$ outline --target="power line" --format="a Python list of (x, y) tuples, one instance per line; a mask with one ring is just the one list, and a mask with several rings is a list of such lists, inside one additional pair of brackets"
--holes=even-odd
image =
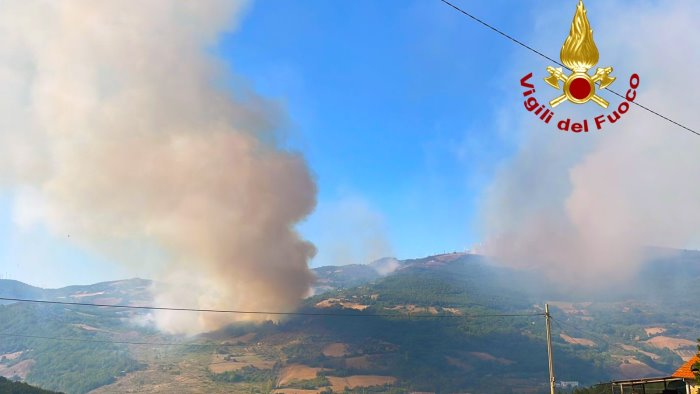
[(561, 325), (562, 324), (582, 334), (586, 335), (606, 344), (609, 346), (616, 347), (627, 352), (631, 351), (625, 348), (621, 345), (616, 344), (612, 343), (600, 336), (592, 332), (581, 329), (571, 324), (566, 323), (562, 321), (561, 322), (557, 319), (552, 319), (559, 328), (563, 333), (564, 330)]
[[(700, 133), (690, 128), (671, 119), (635, 101), (632, 101), (632, 105), (633, 104), (645, 110), (662, 118), (667, 121), (676, 125), (696, 135), (700, 136)], [(620, 98), (625, 99), (626, 97), (615, 91), (607, 88), (605, 89), (609, 91)]]
[(490, 29), (513, 42), (547, 59), (552, 62), (561, 66), (568, 69), (569, 68), (558, 61), (531, 47), (519, 40), (502, 31), (486, 22), (478, 18), (446, 0), (439, 0), (452, 8), (470, 18), (480, 24)]
[(55, 301), (2, 297), (1, 297), (0, 300), (9, 301), (31, 303), (76, 306), (83, 306), (147, 310), (159, 310), (214, 313), (247, 314), (272, 315), (307, 316), (336, 317), (399, 317), (422, 318), (484, 318), (507, 317), (542, 316), (545, 314), (541, 313), (480, 314), (449, 315), (428, 315), (424, 314), (420, 315), (401, 315), (403, 314), (355, 313), (350, 314), (329, 312), (328, 313), (314, 312), (288, 312), (240, 310), (207, 309), (191, 308), (169, 307), (145, 306), (110, 304), (87, 303), (77, 302)]
[(106, 343), (115, 344), (138, 345), (167, 346), (193, 346), (202, 347), (219, 346), (223, 344), (215, 343), (207, 344), (185, 343), (176, 343), (154, 342), (123, 341), (103, 340), (68, 337), (57, 337), (33, 335), (9, 333), (1, 332), (0, 336), (5, 336), (26, 338), (33, 339), (41, 339), (63, 341), (85, 342), (92, 343)]
[[(570, 71), (572, 71), (569, 67), (537, 50), (521, 41), (508, 34), (486, 22), (478, 18), (461, 8), (446, 0), (438, 0), (447, 5), (478, 23), (488, 28), (515, 43), (548, 60)], [(656, 111), (635, 101), (632, 101), (633, 104), (667, 121), (696, 135), (700, 136), (700, 133), (668, 117), (663, 115)], [(607, 88), (606, 90), (623, 99), (627, 98), (619, 93), (611, 89)]]

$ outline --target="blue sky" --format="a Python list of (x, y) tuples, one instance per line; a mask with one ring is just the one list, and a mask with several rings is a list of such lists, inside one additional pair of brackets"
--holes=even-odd
[[(436, 0), (337, 1), (315, 0), (268, 0), (252, 2), (236, 30), (223, 35), (210, 53), (224, 65), (233, 81), (242, 82), (264, 97), (280, 104), (287, 118), (280, 127), (285, 148), (302, 152), (318, 182), (318, 209), (298, 227), (304, 237), (317, 245), (319, 253), (312, 265), (358, 262), (386, 254), (407, 258), (464, 249), (479, 241), (477, 221), (480, 200), (500, 163), (514, 154), (520, 134), (509, 134), (504, 113), (519, 111), (522, 101), (513, 64), (523, 61), (523, 73), (547, 63)], [(51, 235), (38, 227), (22, 233), (12, 224), (11, 195), (6, 193), (0, 203), (0, 257), (4, 263), (0, 274), (39, 285), (53, 286), (113, 279), (133, 273), (66, 240)], [(538, 13), (546, 2), (491, 1), (455, 1), (460, 6), (529, 43)], [(536, 38), (538, 43), (549, 42), (543, 50), (555, 57), (566, 34), (575, 2), (569, 7), (554, 5), (566, 15), (552, 28), (553, 39)], [(53, 267), (37, 277), (42, 266)], [(334, 250), (350, 255), (343, 259)], [(70, 279), (61, 272), (72, 272)], [(355, 241), (352, 234), (361, 233)]]
[[(233, 72), (246, 78), (257, 92), (282, 102), (289, 116), (288, 145), (303, 152), (317, 178), (319, 189), (319, 211), (300, 227), (304, 236), (318, 244), (319, 254), (314, 264), (333, 263), (323, 248), (330, 246), (318, 240), (330, 231), (342, 232), (343, 223), (332, 224), (321, 218), (326, 206), (347, 198), (358, 199), (378, 216), (391, 253), (402, 258), (417, 257), (445, 251), (463, 250), (477, 241), (473, 220), (480, 191), (489, 180), (497, 163), (511, 151), (512, 142), (495, 133), (494, 113), (500, 105), (494, 96), (500, 96), (505, 83), (499, 75), (509, 68), (513, 45), (437, 1), (362, 1), (342, 2), (293, 1), (255, 2), (244, 18), (238, 31), (224, 37), (217, 50)], [(494, 21), (514, 34), (525, 34), (530, 20), (524, 17), (533, 11), (519, 1), (465, 2), (471, 11), (487, 20)]]

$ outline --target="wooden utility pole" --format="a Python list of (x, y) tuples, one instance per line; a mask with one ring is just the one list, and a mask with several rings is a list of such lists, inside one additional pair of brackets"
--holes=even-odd
[(555, 379), (553, 361), (552, 351), (551, 328), (551, 317), (549, 311), (549, 306), (546, 302), (545, 307), (546, 330), (547, 342), (548, 360), (549, 368), (550, 390), (550, 394), (555, 394)]

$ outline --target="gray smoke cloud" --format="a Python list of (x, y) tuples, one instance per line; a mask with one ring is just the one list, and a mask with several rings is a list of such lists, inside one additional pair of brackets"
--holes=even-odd
[[(552, 127), (542, 127), (528, 114), (520, 121), (523, 137), (516, 155), (503, 166), (483, 198), (482, 228), (485, 236), (485, 252), (511, 265), (523, 268), (537, 268), (571, 288), (614, 283), (635, 273), (644, 256), (646, 246), (697, 247), (700, 233), (700, 185), (697, 181), (700, 173), (700, 138), (634, 106), (619, 122), (596, 134), (565, 134)], [(693, 17), (700, 12), (698, 2), (678, 1), (660, 4), (620, 2), (586, 3), (601, 56), (599, 66), (614, 65), (618, 81), (610, 87), (624, 94), (629, 87), (628, 78), (635, 71), (642, 79), (637, 101), (696, 129), (700, 127), (700, 117), (696, 108), (700, 98), (700, 80), (684, 70), (694, 70), (700, 67), (700, 56), (693, 38), (700, 34), (700, 27)], [(562, 6), (538, 20), (540, 42), (552, 41), (550, 53), (557, 53), (555, 45), (561, 43), (551, 26), (562, 26), (562, 41), (575, 6)], [(571, 115), (578, 119), (611, 112), (619, 101), (610, 94), (602, 93), (611, 98), (611, 109), (588, 109), (586, 114)], [(538, 96), (549, 99), (555, 92), (539, 81)]]
[[(234, 26), (244, 4), (236, 1), (39, 1), (18, 0), (0, 2), (0, 169), (2, 186), (13, 190), (21, 224), (39, 223), (61, 237), (71, 233), (75, 241), (132, 265), (153, 264), (160, 285), (155, 288), (157, 305), (278, 311), (293, 309), (314, 280), (306, 264), (316, 251), (296, 233), (293, 226), (311, 212), (315, 204), (316, 187), (302, 156), (277, 149), (271, 132), (280, 115), (275, 106), (239, 86), (235, 97), (217, 86), (225, 79), (220, 67), (207, 52), (222, 32)], [(158, 312), (155, 316), (158, 327), (171, 332), (192, 333), (216, 329), (237, 319), (266, 318), (270, 316), (244, 316)], [(159, 254), (158, 262), (147, 260)]]

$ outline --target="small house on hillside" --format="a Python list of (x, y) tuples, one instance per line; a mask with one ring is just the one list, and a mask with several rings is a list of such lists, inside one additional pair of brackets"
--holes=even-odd
[(655, 378), (648, 378), (632, 380), (612, 381), (612, 392), (615, 394), (700, 394), (700, 385), (698, 385), (696, 378), (698, 371), (695, 366), (700, 360), (699, 356), (695, 356), (684, 364), (669, 377)]
[(686, 384), (686, 394), (700, 394), (700, 386), (697, 381), (697, 376), (700, 372), (698, 369), (697, 364), (700, 363), (700, 356), (695, 356), (687, 362), (676, 371), (674, 373), (671, 377), (683, 379)]

